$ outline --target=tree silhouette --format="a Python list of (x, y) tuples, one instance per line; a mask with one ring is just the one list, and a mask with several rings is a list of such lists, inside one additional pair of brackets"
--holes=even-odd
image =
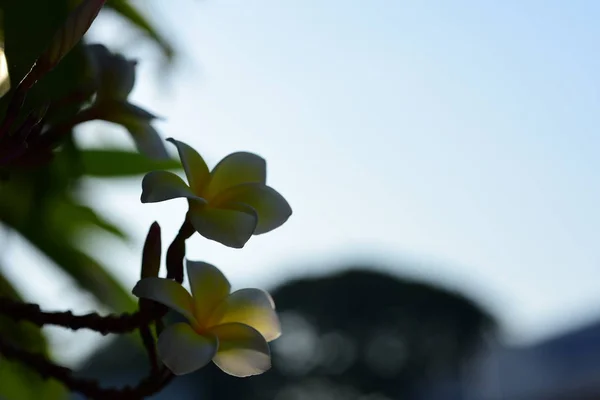
[(496, 324), (488, 314), (462, 295), (426, 284), (397, 278), (387, 274), (356, 268), (352, 268), (328, 277), (299, 279), (286, 284), (275, 290), (273, 296), (282, 320), (283, 334), (273, 345), (273, 368), (269, 373), (241, 381), (223, 374), (212, 368), (205, 372), (212, 375), (205, 380), (211, 383), (211, 399), (229, 399), (233, 398), (286, 400), (307, 399), (315, 400), (360, 399), (380, 400), (409, 398), (418, 385), (436, 379), (457, 377), (463, 364), (475, 351), (486, 335), (495, 331)]

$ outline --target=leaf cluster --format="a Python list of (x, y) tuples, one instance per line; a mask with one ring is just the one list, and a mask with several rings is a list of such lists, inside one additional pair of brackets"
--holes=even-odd
[[(129, 293), (105, 267), (81, 246), (83, 236), (95, 232), (103, 232), (123, 241), (129, 239), (121, 226), (109, 220), (80, 197), (78, 190), (87, 178), (115, 179), (141, 175), (155, 169), (179, 169), (181, 164), (153, 145), (159, 136), (152, 126), (153, 115), (128, 101), (127, 97), (135, 83), (136, 62), (109, 51), (104, 45), (90, 44), (81, 39), (99, 12), (116, 12), (136, 31), (141, 32), (161, 50), (167, 60), (172, 60), (175, 54), (172, 44), (144, 14), (128, 0), (18, 0), (0, 0), (0, 226), (11, 235), (18, 235), (74, 281), (80, 289), (90, 294), (110, 311), (132, 313), (138, 306)], [(2, 300), (0, 320), (0, 336), (3, 348), (24, 349), (51, 362), (47, 342), (40, 328), (48, 314), (27, 303), (27, 295), (18, 291), (14, 283), (3, 274), (5, 266), (0, 266), (0, 296)], [(0, 398), (33, 398), (56, 399), (65, 397), (64, 387), (53, 380), (46, 381), (29, 367), (3, 358), (0, 362)], [(112, 148), (83, 149), (75, 141), (77, 125), (91, 120), (102, 120), (123, 125), (141, 152)], [(103, 334), (125, 325), (102, 326), (109, 321), (93, 315), (86, 320), (62, 313), (63, 322), (79, 323), (78, 328), (92, 327)], [(139, 311), (128, 316), (131, 329), (147, 324), (148, 320), (139, 317)], [(12, 318), (18, 306), (23, 306), (29, 318)]]

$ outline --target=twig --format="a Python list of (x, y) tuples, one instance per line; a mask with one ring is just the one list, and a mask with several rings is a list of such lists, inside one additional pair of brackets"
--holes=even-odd
[(172, 380), (173, 375), (165, 368), (150, 375), (141, 381), (134, 387), (128, 386), (121, 388), (104, 388), (99, 385), (98, 381), (90, 379), (75, 377), (72, 370), (66, 367), (58, 365), (48, 360), (43, 355), (29, 352), (15, 347), (0, 338), (0, 351), (5, 357), (19, 361), (23, 363), (37, 372), (44, 378), (53, 378), (61, 382), (72, 391), (78, 392), (84, 394), (87, 398), (100, 400), (107, 399), (125, 399), (129, 400), (142, 399), (160, 391)]
[[(71, 311), (59, 312), (48, 312), (42, 311), (39, 305), (35, 304), (18, 302), (6, 297), (0, 297), (0, 314), (6, 315), (15, 320), (26, 320), (38, 326), (49, 325), (56, 325), (76, 330), (85, 328), (96, 331), (104, 335), (111, 333), (126, 333), (159, 320), (169, 311), (164, 305), (147, 300), (147, 306), (141, 307), (139, 312), (116, 315), (101, 316), (95, 312), (84, 315), (74, 315)], [(174, 279), (180, 283), (183, 281), (183, 260), (185, 256), (185, 240), (194, 233), (194, 229), (186, 218), (179, 231), (169, 248), (167, 254), (167, 278)], [(160, 234), (160, 229), (156, 223), (151, 226), (148, 238), (152, 238), (151, 232)], [(145, 262), (149, 262), (151, 258), (147, 258)]]
[(84, 328), (96, 331), (104, 335), (111, 333), (125, 333), (130, 332), (142, 326), (147, 325), (160, 318), (166, 314), (167, 309), (163, 307), (152, 307), (152, 311), (144, 312), (127, 313), (116, 315), (101, 316), (96, 313), (91, 313), (83, 315), (74, 315), (71, 311), (61, 312), (46, 312), (41, 310), (39, 305), (35, 304), (18, 302), (6, 297), (0, 297), (0, 314), (7, 315), (16, 321), (21, 320), (26, 320), (38, 326), (51, 325), (56, 325), (75, 330)]
[(142, 341), (148, 355), (150, 366), (151, 374), (157, 373), (158, 369), (158, 361), (154, 338), (151, 331), (150, 326), (145, 325), (141, 327), (140, 326), (139, 330)]
[[(72, 370), (54, 363), (42, 355), (26, 351), (15, 347), (0, 338), (0, 353), (6, 357), (17, 360), (37, 371), (44, 378), (53, 378), (60, 381), (73, 391), (79, 392), (92, 399), (142, 399), (159, 391), (167, 385), (173, 377), (172, 373), (166, 368), (159, 369), (154, 338), (150, 329), (150, 324), (156, 322), (157, 337), (163, 329), (162, 318), (168, 310), (164, 305), (148, 301), (140, 302), (140, 311), (129, 314), (103, 316), (93, 313), (77, 316), (70, 311), (62, 312), (43, 312), (37, 304), (18, 302), (6, 297), (0, 297), (0, 314), (8, 316), (16, 321), (25, 320), (39, 326), (56, 325), (76, 330), (84, 328), (90, 329), (105, 335), (109, 333), (124, 333), (139, 329), (151, 363), (151, 374), (134, 387), (127, 386), (120, 389), (100, 387), (98, 381), (74, 377)], [(195, 232), (187, 217), (167, 251), (167, 277), (181, 283), (183, 279), (183, 260), (185, 256), (185, 241)], [(160, 248), (160, 227), (154, 222), (148, 235), (145, 248), (143, 266), (156, 261), (156, 257), (160, 258), (160, 252), (156, 250), (156, 242)]]

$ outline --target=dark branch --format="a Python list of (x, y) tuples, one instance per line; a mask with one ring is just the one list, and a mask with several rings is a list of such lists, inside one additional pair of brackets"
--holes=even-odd
[[(104, 335), (111, 333), (126, 333), (160, 320), (169, 311), (164, 305), (144, 299), (140, 304), (140, 310), (135, 313), (103, 316), (93, 313), (77, 316), (70, 311), (62, 312), (46, 312), (41, 310), (39, 305), (19, 302), (5, 297), (0, 297), (0, 314), (6, 315), (17, 321), (26, 320), (38, 326), (49, 325), (56, 325), (75, 330), (84, 328), (96, 331)], [(167, 278), (174, 279), (180, 284), (183, 280), (183, 260), (185, 256), (185, 241), (196, 231), (186, 219), (170, 246), (167, 253)], [(156, 252), (156, 247), (160, 248), (160, 228), (156, 222), (151, 227), (147, 240), (147, 244), (151, 240), (155, 242), (152, 247), (150, 244), (144, 253), (144, 262), (142, 268), (147, 264), (154, 262), (157, 254), (160, 260), (160, 251)], [(152, 358), (152, 350), (148, 350), (150, 358)]]
[(158, 362), (156, 349), (155, 342), (150, 326), (146, 325), (139, 328), (139, 330), (142, 341), (148, 355), (149, 360), (151, 369), (151, 373), (155, 374), (158, 370)]
[(71, 311), (61, 312), (45, 312), (40, 309), (39, 305), (19, 302), (5, 297), (0, 297), (0, 314), (6, 315), (16, 321), (22, 320), (26, 320), (38, 326), (49, 325), (56, 325), (75, 330), (84, 328), (96, 331), (104, 335), (111, 333), (125, 333), (133, 331), (142, 326), (148, 325), (164, 316), (168, 310), (165, 307), (157, 304), (156, 307), (151, 307), (151, 311), (140, 311), (129, 314), (128, 313), (117, 315), (101, 316), (96, 313), (92, 313), (84, 315), (74, 315)]
[[(85, 328), (93, 330), (105, 335), (109, 333), (124, 333), (139, 329), (145, 347), (148, 353), (151, 365), (151, 374), (134, 387), (125, 387), (120, 389), (100, 387), (98, 381), (75, 377), (72, 370), (54, 363), (42, 355), (29, 352), (15, 347), (0, 338), (0, 353), (6, 357), (17, 360), (35, 370), (44, 378), (53, 378), (61, 382), (71, 390), (79, 392), (92, 399), (140, 399), (158, 392), (170, 382), (174, 376), (165, 368), (159, 370), (153, 334), (149, 326), (155, 321), (157, 336), (163, 328), (162, 318), (168, 310), (164, 305), (144, 299), (140, 300), (140, 311), (129, 314), (102, 316), (94, 313), (78, 316), (69, 311), (65, 312), (45, 312), (40, 309), (39, 305), (19, 302), (6, 297), (0, 297), (0, 314), (5, 315), (16, 321), (25, 320), (38, 326), (56, 325), (75, 330)], [(167, 277), (181, 283), (184, 275), (183, 262), (185, 255), (185, 241), (194, 233), (194, 229), (186, 219), (167, 252)], [(160, 229), (155, 222), (149, 231), (143, 265), (148, 267), (145, 272), (156, 269), (154, 265), (150, 265), (160, 258), (160, 239)]]
[(44, 378), (53, 378), (61, 382), (72, 391), (78, 392), (83, 394), (90, 399), (125, 399), (129, 400), (142, 399), (160, 391), (172, 380), (173, 376), (167, 369), (163, 369), (155, 373), (150, 375), (141, 381), (134, 387), (128, 386), (119, 389), (115, 388), (102, 388), (96, 380), (75, 377), (71, 369), (56, 364), (48, 360), (43, 355), (29, 352), (15, 347), (9, 344), (0, 338), (0, 351), (5, 357), (19, 361), (36, 371)]

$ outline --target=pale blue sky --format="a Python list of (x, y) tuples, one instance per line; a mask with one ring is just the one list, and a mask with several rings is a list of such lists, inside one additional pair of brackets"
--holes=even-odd
[[(139, 79), (133, 97), (137, 103), (168, 118), (158, 125), (164, 137), (173, 136), (200, 150), (211, 166), (228, 153), (242, 149), (263, 155), (268, 161), (268, 182), (288, 198), (294, 210), (293, 218), (279, 230), (251, 240), (243, 250), (228, 249), (195, 237), (190, 241), (188, 257), (213, 262), (224, 269), (236, 286), (271, 285), (304, 272), (325, 273), (348, 260), (375, 259), (399, 273), (423, 277), (463, 291), (489, 308), (503, 323), (509, 340), (527, 343), (600, 317), (600, 214), (599, 155), (600, 59), (598, 55), (600, 4), (594, 1), (433, 1), (199, 0), (152, 1), (150, 15), (160, 21), (184, 53), (170, 76), (157, 82), (157, 56), (144, 41), (122, 33), (119, 22), (107, 14), (92, 30), (91, 38), (121, 43), (126, 54), (141, 56)], [(163, 225), (165, 238), (173, 236), (185, 213), (185, 202), (139, 205), (140, 181), (109, 183), (90, 182), (90, 198), (116, 220), (128, 218), (127, 227), (135, 238), (131, 246), (120, 246), (105, 238), (92, 242), (99, 257), (116, 267), (118, 276), (131, 286), (136, 282), (142, 240), (150, 223), (156, 219)], [(122, 131), (100, 133), (101, 124), (90, 124), (81, 133), (81, 141), (90, 145), (107, 141), (133, 147)], [(64, 307), (82, 301), (50, 295), (61, 289), (45, 289), (46, 299)], [(98, 242), (111, 247), (98, 250)]]

